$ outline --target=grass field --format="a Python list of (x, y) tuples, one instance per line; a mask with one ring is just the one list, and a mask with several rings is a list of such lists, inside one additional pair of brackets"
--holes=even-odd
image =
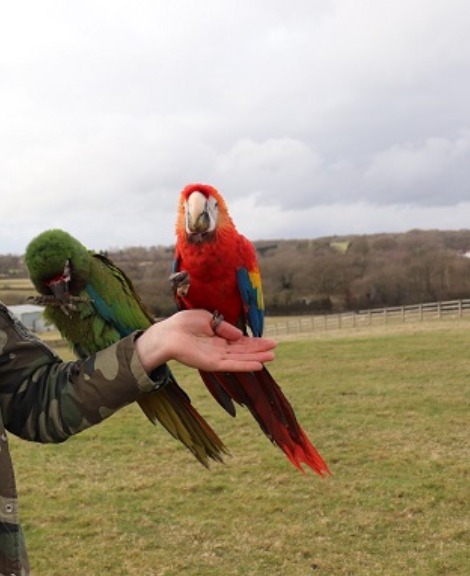
[(35, 575), (204, 576), (374, 576), (431, 575), (468, 576), (470, 559), (470, 322), (463, 322), (360, 333), (338, 333), (280, 342), (272, 371), (291, 400), (301, 422), (332, 469), (333, 476), (325, 479), (299, 473), (264, 436), (244, 409), (233, 421), (213, 402), (193, 371), (174, 365), (177, 378), (227, 444), (232, 454), (224, 465), (214, 464), (208, 472), (160, 428), (154, 429), (134, 405), (60, 446), (41, 446), (10, 438), (21, 499), (21, 512)]
[(0, 301), (7, 305), (17, 304), (21, 304), (25, 303), (28, 297), (36, 295), (36, 292), (31, 282), (28, 278), (0, 278)]
[(33, 286), (29, 278), (0, 278), (0, 290), (11, 291), (11, 290), (26, 291), (34, 290)]

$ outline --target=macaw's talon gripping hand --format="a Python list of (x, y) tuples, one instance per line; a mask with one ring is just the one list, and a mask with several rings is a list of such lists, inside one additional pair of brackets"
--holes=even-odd
[(218, 312), (216, 309), (213, 313), (211, 321), (211, 328), (215, 336), (216, 334), (217, 336), (217, 329), (224, 320), (224, 319), (223, 315)]
[(190, 280), (189, 273), (183, 270), (183, 271), (178, 272), (171, 274), (169, 278), (171, 286), (173, 292), (176, 296), (183, 297), (187, 296), (190, 286)]

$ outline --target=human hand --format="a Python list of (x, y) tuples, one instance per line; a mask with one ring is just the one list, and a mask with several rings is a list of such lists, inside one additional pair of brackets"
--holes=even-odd
[(154, 325), (141, 335), (136, 341), (136, 349), (144, 368), (149, 372), (156, 367), (172, 359), (191, 367), (206, 371), (221, 372), (256, 371), (262, 368), (263, 363), (273, 360), (276, 343), (269, 339), (244, 336), (240, 330), (225, 321), (220, 322), (217, 327), (215, 335), (212, 326), (213, 315), (204, 310), (187, 310), (176, 313), (169, 318)]

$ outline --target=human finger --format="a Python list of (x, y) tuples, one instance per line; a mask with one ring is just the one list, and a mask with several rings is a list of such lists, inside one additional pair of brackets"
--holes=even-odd
[(211, 319), (211, 325), (212, 329), (215, 335), (230, 341), (236, 341), (243, 337), (243, 332), (239, 329), (231, 324), (225, 321), (216, 321), (215, 319)]
[(261, 351), (270, 350), (274, 349), (277, 345), (275, 341), (267, 338), (242, 336), (238, 339), (234, 341), (228, 341), (229, 348), (233, 351), (243, 350), (249, 352)]

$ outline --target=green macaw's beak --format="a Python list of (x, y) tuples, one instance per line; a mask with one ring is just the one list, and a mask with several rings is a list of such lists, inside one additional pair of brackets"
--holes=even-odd
[(69, 283), (67, 279), (62, 277), (52, 279), (47, 285), (51, 291), (53, 295), (58, 301), (62, 303), (66, 303), (69, 296)]

